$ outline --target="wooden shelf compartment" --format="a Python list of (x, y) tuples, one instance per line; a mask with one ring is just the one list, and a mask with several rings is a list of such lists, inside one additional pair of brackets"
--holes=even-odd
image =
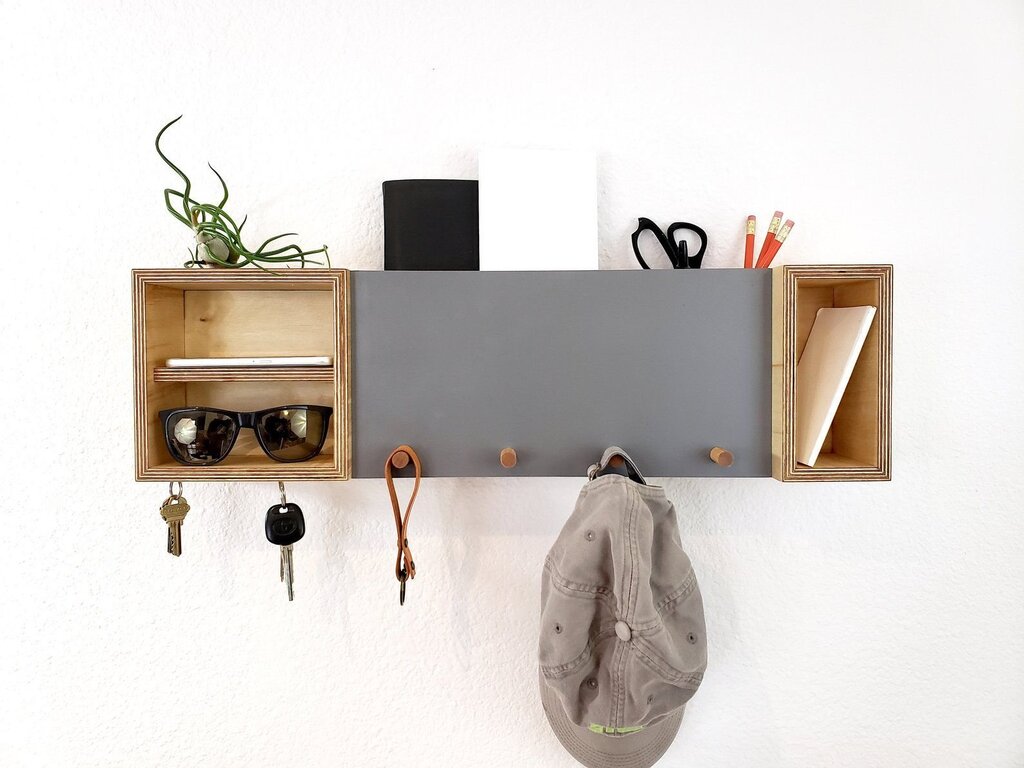
[[(283, 270), (279, 276), (256, 271), (170, 269), (133, 271), (133, 313), (135, 372), (136, 480), (158, 481), (244, 480), (248, 479), (345, 480), (351, 475), (351, 400), (349, 388), (349, 273), (345, 270)], [(282, 463), (265, 456), (250, 430), (242, 429), (231, 454), (221, 463), (203, 468), (180, 465), (169, 456), (157, 412), (170, 407), (207, 406), (246, 411), (297, 403), (331, 405), (334, 409), (329, 433), (321, 454), (306, 462)], [(329, 355), (334, 361), (331, 367), (307, 366), (267, 369), (229, 369), (167, 368), (165, 362), (170, 357), (255, 357)]]
[[(892, 305), (892, 265), (828, 265), (824, 266), (785, 266), (772, 269), (772, 475), (783, 481), (846, 481), (889, 480), (891, 475)], [(818, 310), (824, 307), (842, 307), (873, 305), (877, 310), (866, 340), (823, 446), (822, 452), (813, 468), (803, 465), (795, 459), (796, 372), (798, 363)]]

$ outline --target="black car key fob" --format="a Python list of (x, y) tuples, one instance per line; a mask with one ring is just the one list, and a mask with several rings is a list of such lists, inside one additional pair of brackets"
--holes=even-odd
[(265, 528), (266, 537), (272, 544), (280, 546), (288, 546), (297, 542), (304, 536), (305, 530), (304, 516), (301, 509), (297, 504), (290, 502), (285, 504), (276, 504), (269, 508), (266, 515)]

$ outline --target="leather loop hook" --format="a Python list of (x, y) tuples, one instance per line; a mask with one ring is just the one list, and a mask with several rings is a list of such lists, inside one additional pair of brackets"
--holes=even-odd
[[(400, 603), (404, 603), (405, 580), (414, 578), (416, 571), (408, 539), (408, 532), (411, 513), (419, 488), (422, 472), (421, 462), (415, 450), (407, 445), (400, 445), (387, 458), (384, 472), (394, 516), (397, 536), (397, 553), (395, 571), (396, 578), (400, 583)], [(415, 470), (415, 477), (413, 489), (403, 517), (393, 478), (393, 460), (398, 453), (405, 453), (411, 460)]]

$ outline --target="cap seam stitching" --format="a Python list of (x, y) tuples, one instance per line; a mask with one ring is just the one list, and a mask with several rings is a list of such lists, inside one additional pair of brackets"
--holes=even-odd
[(663, 615), (675, 608), (677, 604), (690, 595), (695, 590), (697, 583), (694, 570), (691, 567), (683, 581), (674, 591), (662, 599), (656, 606), (656, 610), (659, 614)]
[(638, 595), (639, 579), (637, 572), (640, 558), (637, 530), (641, 497), (637, 494), (631, 494), (631, 507), (628, 524), (628, 539), (631, 559), (629, 600), (627, 606), (627, 621), (631, 623), (635, 619)]
[(675, 683), (683, 683), (688, 682), (693, 684), (695, 691), (703, 679), (703, 672), (688, 672), (677, 669), (663, 659), (649, 643), (644, 638), (638, 638), (633, 644), (640, 659), (657, 674), (663, 676), (667, 681)]
[[(618, 725), (619, 702), (622, 690), (622, 684), (621, 677), (618, 673), (622, 652), (622, 643), (616, 640), (614, 649), (609, 667), (609, 673), (612, 691), (608, 724), (614, 728)], [(618, 483), (625, 496), (625, 508), (626, 514), (620, 516), (618, 520), (620, 535), (619, 545), (622, 553), (622, 559), (624, 563), (628, 548), (627, 523), (629, 512), (630, 497), (627, 483)], [(619, 576), (619, 585), (616, 610), (616, 619), (620, 619), (623, 615), (628, 602), (628, 595), (626, 591), (626, 574), (624, 570)]]
[[(636, 580), (637, 552), (633, 533), (634, 521), (639, 507), (640, 497), (630, 485), (625, 485), (627, 500), (627, 513), (624, 517), (622, 523), (624, 538), (624, 553), (629, 559), (629, 568), (622, 578), (623, 590), (623, 603), (620, 617), (627, 621), (631, 620), (634, 609), (634, 587)], [(617, 662), (613, 660), (613, 667), (616, 671), (616, 680), (613, 718), (610, 725), (615, 728), (622, 727), (625, 707), (626, 687), (626, 643), (620, 642), (617, 648), (618, 654)]]
[(621, 727), (622, 721), (624, 714), (624, 705), (626, 693), (626, 688), (624, 678), (624, 672), (626, 661), (626, 644), (617, 640), (618, 659), (617, 664), (619, 669), (616, 677), (617, 681), (615, 703), (614, 718), (611, 723), (612, 727), (616, 728)]
[(648, 622), (629, 625), (632, 634), (652, 634), (662, 628), (663, 623), (660, 617), (659, 617)]
[(585, 584), (571, 580), (561, 573), (554, 561), (549, 557), (545, 563), (545, 568), (550, 570), (553, 578), (560, 580), (567, 589), (602, 594), (611, 594), (613, 590), (603, 586)]
[[(628, 530), (627, 523), (629, 515), (631, 498), (628, 492), (628, 488), (624, 487), (623, 489), (626, 496), (625, 501), (626, 514), (619, 516), (620, 539), (619, 544), (621, 546), (622, 558), (619, 562), (624, 562), (627, 555), (628, 545)], [(624, 570), (619, 576), (619, 586), (617, 598), (616, 614), (617, 618), (623, 617), (628, 606), (628, 593), (626, 583), (626, 573)]]
[(602, 642), (615, 633), (613, 628), (600, 630), (593, 638), (589, 639), (583, 650), (575, 657), (569, 661), (558, 665), (539, 665), (542, 671), (548, 678), (562, 679), (578, 669), (593, 656), (594, 649)]
[[(631, 493), (627, 490), (630, 502), (626, 523), (626, 540), (630, 556), (629, 583), (624, 617), (630, 627), (635, 619), (639, 584), (638, 567), (640, 556), (637, 529), (642, 498), (634, 486)], [(613, 727), (623, 727), (625, 720), (625, 712), (628, 666), (628, 644), (623, 642), (619, 663), (618, 674), (620, 685), (620, 693), (618, 704), (617, 720), (613, 723)]]
[(569, 580), (560, 573), (553, 562), (547, 561), (544, 569), (549, 571), (552, 585), (561, 593), (571, 598), (582, 599), (601, 600), (614, 616), (617, 612), (613, 592), (606, 587), (599, 586), (585, 585)]

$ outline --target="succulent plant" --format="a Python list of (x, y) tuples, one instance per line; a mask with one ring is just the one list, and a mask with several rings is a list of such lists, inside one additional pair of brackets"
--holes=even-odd
[(201, 266), (212, 265), (237, 268), (250, 264), (267, 271), (263, 264), (298, 263), (304, 267), (307, 263), (323, 266), (321, 262), (311, 260), (307, 257), (322, 253), (329, 267), (330, 263), (326, 245), (319, 249), (306, 251), (296, 244), (283, 245), (275, 242), (287, 237), (296, 237), (296, 233), (283, 233), (267, 239), (254, 251), (246, 247), (242, 239), (242, 233), (247, 217), (239, 224), (223, 209), (230, 194), (222, 176), (212, 165), (208, 165), (221, 184), (223, 195), (219, 203), (200, 203), (191, 197), (192, 183), (188, 176), (166, 157), (160, 146), (160, 141), (164, 133), (183, 116), (179, 116), (164, 126), (157, 135), (155, 144), (158, 155), (184, 181), (184, 190), (164, 189), (164, 197), (167, 210), (178, 220), (193, 230), (196, 244), (195, 252), (189, 251), (190, 259), (184, 266)]

